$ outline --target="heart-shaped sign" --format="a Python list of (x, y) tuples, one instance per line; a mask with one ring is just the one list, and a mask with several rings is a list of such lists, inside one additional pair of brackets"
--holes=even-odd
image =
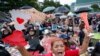
[(16, 18), (16, 19), (19, 24), (22, 24), (24, 21), (24, 19), (19, 17)]

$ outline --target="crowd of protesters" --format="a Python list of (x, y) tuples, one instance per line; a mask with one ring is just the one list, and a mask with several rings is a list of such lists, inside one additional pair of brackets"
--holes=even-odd
[[(8, 44), (4, 44), (1, 40), (0, 43), (0, 50), (3, 50), (1, 51), (0, 52), (0, 56), (22, 56), (20, 55), (26, 56), (24, 55), (29, 56), (89, 56), (87, 50), (87, 49), (90, 44), (89, 45), (91, 37), (92, 36), (88, 36), (89, 30), (87, 30), (85, 29), (85, 25), (84, 21), (82, 21), (80, 17), (74, 16), (66, 16), (64, 15), (53, 19), (52, 18), (48, 18), (43, 22), (41, 23), (37, 22), (33, 24), (29, 23), (29, 22), (25, 24), (26, 29), (24, 29), (22, 30), (26, 41), (27, 41), (28, 44), (28, 48), (27, 46), (26, 50), (22, 47), (16, 47), (18, 48), (12, 47)], [(95, 15), (88, 17), (89, 24), (92, 26), (94, 32), (100, 32), (100, 18)], [(15, 29), (13, 25), (9, 25), (9, 23), (5, 23), (3, 26), (2, 30), (1, 28), (1, 33), (0, 37), (1, 39), (4, 38), (12, 33)], [(95, 48), (92, 52), (91, 56), (100, 56), (100, 52), (99, 47), (100, 47), (100, 43), (98, 42), (95, 47)], [(30, 54), (32, 55), (29, 55)]]

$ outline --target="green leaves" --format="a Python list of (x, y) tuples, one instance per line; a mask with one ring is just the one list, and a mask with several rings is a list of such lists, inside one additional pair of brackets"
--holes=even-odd
[[(12, 9), (14, 9), (27, 5), (35, 7), (37, 10), (39, 6), (38, 7), (37, 0), (6, 0), (4, 2), (3, 0), (1, 4), (0, 2), (0, 11), (8, 11)], [(6, 1), (7, 3), (8, 4), (3, 3)]]
[(92, 7), (94, 11), (100, 11), (100, 7), (96, 4), (91, 5), (91, 9)]
[[(0, 11), (8, 12), (9, 10), (13, 9), (17, 9), (21, 7), (26, 5), (31, 6), (37, 9), (38, 10), (42, 11), (43, 9), (49, 6), (53, 6), (56, 7), (63, 6), (59, 3), (61, 2), (54, 2), (54, 0), (44, 0), (44, 2), (40, 4), (39, 2), (38, 4), (38, 0), (4, 0), (0, 3)], [(8, 4), (3, 3), (6, 1), (7, 3)], [(69, 6), (66, 7), (71, 8)]]
[(52, 0), (48, 1), (50, 0), (44, 0), (41, 12), (44, 8), (45, 8), (49, 6), (53, 6), (56, 7), (63, 6), (59, 3), (61, 2), (55, 2)]

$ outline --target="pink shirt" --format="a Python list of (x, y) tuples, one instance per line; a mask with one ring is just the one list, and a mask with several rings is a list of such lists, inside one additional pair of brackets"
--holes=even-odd
[(46, 36), (42, 39), (41, 43), (42, 41), (42, 45), (44, 48), (46, 53), (51, 53), (51, 42), (55, 39), (57, 38), (55, 37), (51, 37), (47, 36), (46, 38)]

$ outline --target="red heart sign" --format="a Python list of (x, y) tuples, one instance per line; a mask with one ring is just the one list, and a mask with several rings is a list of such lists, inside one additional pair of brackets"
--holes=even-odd
[(17, 22), (20, 24), (22, 24), (24, 21), (25, 20), (19, 17), (17, 17)]

